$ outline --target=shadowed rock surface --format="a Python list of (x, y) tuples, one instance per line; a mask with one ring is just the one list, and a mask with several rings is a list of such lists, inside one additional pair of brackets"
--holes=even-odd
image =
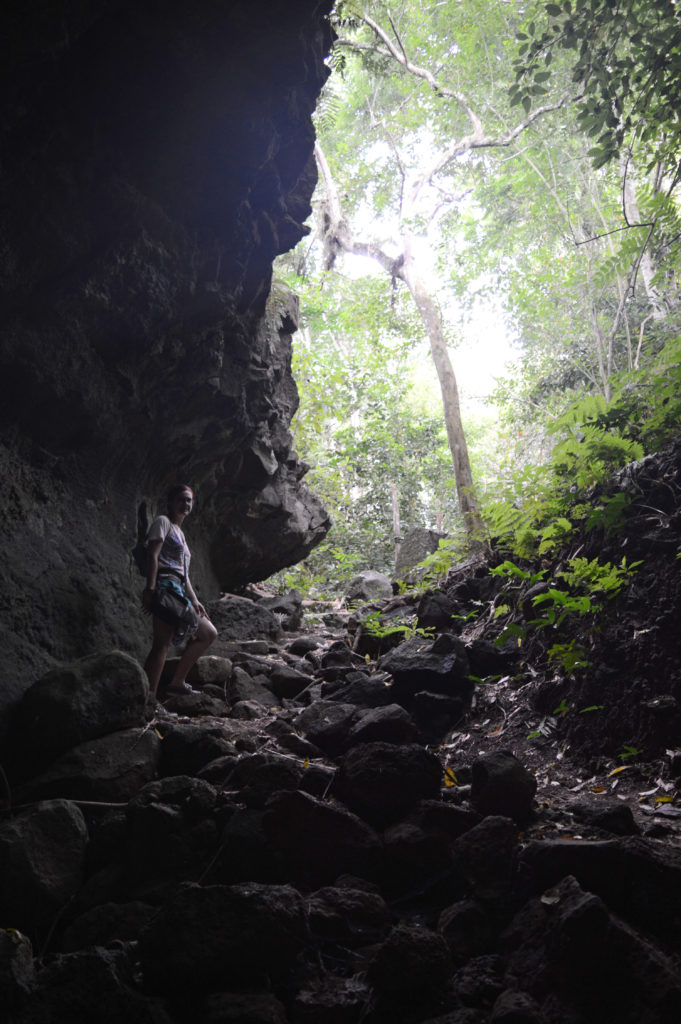
[(271, 292), (272, 259), (301, 239), (316, 179), (311, 114), (327, 72), (323, 62), (330, 42), (326, 0), (256, 0), (249, 4), (219, 1), (96, 0), (89, 4), (9, 0), (2, 8), (3, 84), (0, 263), (0, 292), (3, 326), (0, 336), (0, 470), (3, 480), (3, 701), (20, 693), (28, 673), (94, 650), (139, 644), (143, 635), (133, 597), (138, 588), (128, 565), (140, 504), (154, 516), (169, 484), (190, 482), (199, 500), (188, 530), (195, 580), (205, 600), (300, 560), (326, 533), (329, 517), (301, 480), (306, 470), (292, 450), (289, 423), (299, 401), (290, 370), (291, 336), (296, 329), (297, 301), (278, 286)]

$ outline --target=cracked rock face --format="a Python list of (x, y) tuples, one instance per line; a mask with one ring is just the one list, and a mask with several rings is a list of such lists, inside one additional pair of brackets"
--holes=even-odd
[(0, 275), (3, 327), (0, 337), (0, 468), (3, 480), (3, 659), (8, 681), (3, 699), (14, 699), (40, 669), (105, 646), (141, 653), (147, 629), (137, 613), (137, 583), (127, 565), (141, 502), (155, 515), (169, 484), (186, 481), (197, 493), (197, 508), (186, 530), (193, 554), (193, 576), (204, 601), (302, 559), (328, 530), (328, 515), (302, 481), (306, 469), (292, 450), (289, 423), (299, 401), (290, 369), (291, 337), (296, 327), (296, 301), (270, 285), (272, 259), (299, 241), (316, 179), (311, 114), (327, 72), (323, 62), (330, 43), (325, 2), (280, 0), (168, 2), (113, 0), (43, 5), (12, 0), (4, 8), (3, 36), (9, 41), (3, 67)]

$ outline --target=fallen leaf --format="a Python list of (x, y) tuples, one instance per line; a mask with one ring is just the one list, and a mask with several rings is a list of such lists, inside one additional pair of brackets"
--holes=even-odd
[(601, 793), (606, 792), (606, 787), (604, 786), (595, 786), (597, 787), (592, 787), (591, 791), (594, 793)]
[(457, 785), (457, 779), (455, 774), (451, 768), (445, 767), (445, 773), (444, 782), (446, 787), (451, 787)]
[(631, 765), (623, 765), (616, 768), (609, 772), (607, 777), (609, 778), (620, 773), (630, 769)]

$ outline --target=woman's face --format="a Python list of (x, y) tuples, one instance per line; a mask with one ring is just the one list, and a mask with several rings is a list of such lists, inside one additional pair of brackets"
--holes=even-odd
[(183, 518), (191, 512), (193, 507), (193, 495), (189, 490), (185, 490), (174, 497), (170, 503), (170, 511), (172, 519), (179, 517)]

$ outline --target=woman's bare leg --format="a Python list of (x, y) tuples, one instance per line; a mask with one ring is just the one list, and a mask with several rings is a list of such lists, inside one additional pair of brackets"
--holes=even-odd
[(153, 630), (152, 647), (145, 662), (144, 666), (149, 682), (150, 694), (155, 698), (165, 662), (174, 632), (174, 627), (153, 615)]
[(217, 637), (217, 630), (210, 620), (204, 616), (200, 616), (196, 634), (183, 653), (178, 663), (168, 689), (177, 689), (181, 688), (189, 671), (199, 658)]

